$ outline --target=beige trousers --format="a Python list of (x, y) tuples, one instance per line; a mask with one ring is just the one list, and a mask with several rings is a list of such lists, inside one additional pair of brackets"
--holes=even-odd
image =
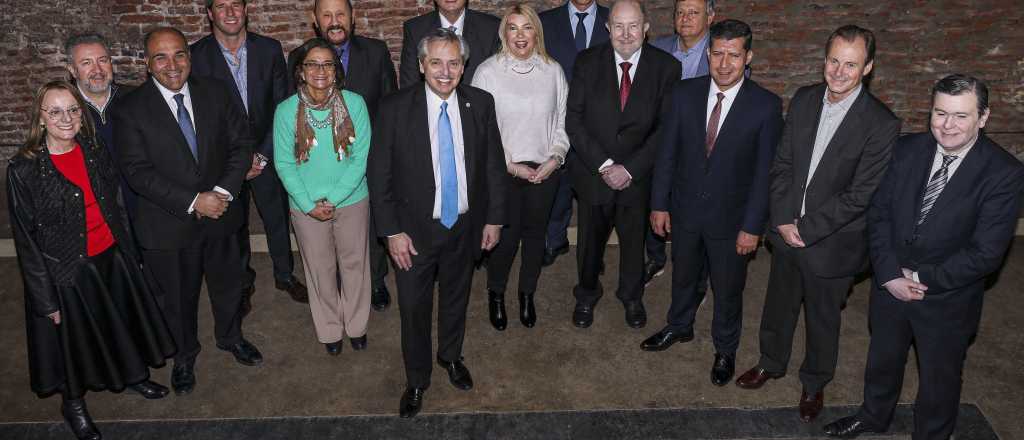
[(318, 340), (322, 343), (338, 342), (346, 333), (350, 338), (365, 336), (370, 312), (370, 287), (371, 281), (368, 240), (369, 202), (368, 198), (355, 204), (336, 209), (332, 219), (322, 222), (296, 210), (291, 210), (291, 218), (308, 286), (310, 308)]

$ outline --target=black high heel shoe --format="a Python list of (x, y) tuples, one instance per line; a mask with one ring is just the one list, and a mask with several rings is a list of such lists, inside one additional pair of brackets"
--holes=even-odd
[(534, 293), (528, 293), (520, 291), (519, 293), (520, 313), (520, 320), (523, 326), (530, 328), (534, 327), (536, 320), (536, 314), (534, 302)]

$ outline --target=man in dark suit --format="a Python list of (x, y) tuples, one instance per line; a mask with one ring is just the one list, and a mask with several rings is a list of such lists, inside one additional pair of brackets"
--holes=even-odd
[(869, 313), (871, 336), (865, 375), (864, 402), (856, 415), (843, 418), (824, 427), (829, 436), (851, 438), (867, 432), (884, 432), (888, 427), (900, 395), (909, 348), (914, 344), (919, 364), (919, 387), (915, 405), (914, 439), (949, 439), (957, 418), (963, 366), (969, 345), (977, 332), (982, 311), (986, 278), (998, 270), (1016, 229), (1024, 183), (1024, 165), (981, 132), (989, 116), (987, 85), (973, 77), (955, 73), (942, 79), (933, 87), (930, 132), (901, 137), (894, 149), (894, 159), (869, 208), (870, 255), (874, 273)]
[[(606, 26), (608, 9), (597, 4), (596, 0), (570, 0), (563, 5), (538, 14), (544, 29), (544, 43), (549, 55), (560, 64), (567, 79), (572, 79), (573, 68), (578, 53), (590, 47), (602, 44), (608, 41), (608, 31)], [(552, 265), (558, 256), (568, 252), (569, 246), (567, 231), (572, 217), (573, 193), (570, 176), (561, 171), (556, 177), (558, 181), (558, 187), (548, 225), (543, 266)], [(568, 155), (575, 154), (571, 148)]]
[(574, 290), (576, 304), (573, 315), (573, 324), (584, 329), (592, 324), (594, 309), (603, 292), (599, 279), (606, 244), (613, 226), (617, 231), (620, 253), (620, 275), (616, 295), (625, 307), (625, 320), (630, 327), (641, 328), (646, 324), (646, 312), (642, 303), (644, 246), (652, 171), (657, 150), (657, 134), (662, 116), (662, 99), (679, 79), (679, 63), (669, 55), (644, 43), (644, 36), (649, 27), (643, 4), (634, 0), (619, 0), (612, 6), (607, 23), (611, 42), (582, 51), (576, 61), (567, 102), (566, 129), (576, 154), (569, 161), (572, 183), (579, 199), (578, 215), (579, 225), (577, 256), (579, 281)]
[(403, 35), (399, 82), (403, 88), (423, 80), (419, 65), (420, 56), (417, 52), (418, 43), (436, 28), (448, 28), (464, 38), (468, 46), (468, 56), (462, 77), (464, 83), (470, 84), (477, 66), (496, 52), (500, 45), (498, 30), (500, 19), (489, 14), (468, 9), (466, 0), (435, 0), (436, 10), (432, 12), (409, 19), (403, 23)]
[[(317, 34), (328, 41), (333, 45), (344, 70), (345, 88), (361, 95), (366, 103), (371, 118), (375, 117), (379, 102), (381, 98), (395, 91), (396, 85), (396, 75), (387, 46), (383, 41), (354, 34), (353, 10), (350, 0), (316, 0), (312, 16)], [(382, 311), (390, 304), (390, 295), (385, 282), (388, 271), (388, 264), (384, 241), (377, 236), (372, 218), (369, 223), (370, 251), (372, 282), (371, 305), (375, 310)]]
[(792, 97), (782, 138), (777, 148), (771, 172), (769, 240), (773, 255), (760, 332), (760, 363), (736, 379), (737, 386), (756, 390), (768, 380), (785, 375), (792, 348), (792, 340), (802, 302), (805, 312), (806, 340), (805, 359), (799, 371), (803, 389), (799, 404), (800, 418), (807, 423), (817, 418), (823, 404), (823, 389), (833, 378), (837, 361), (842, 306), (857, 274), (865, 270), (867, 265), (866, 208), (888, 165), (892, 147), (899, 132), (900, 120), (862, 85), (862, 80), (871, 72), (875, 48), (873, 33), (851, 24), (839, 28), (829, 36), (824, 64), (825, 83), (800, 88)]
[(308, 302), (307, 290), (293, 275), (294, 263), (291, 248), (287, 195), (273, 166), (273, 142), (272, 123), (277, 104), (287, 97), (289, 86), (282, 48), (279, 41), (246, 30), (247, 16), (245, 0), (206, 0), (207, 14), (211, 24), (212, 33), (191, 45), (192, 71), (194, 75), (214, 78), (228, 85), (232, 101), (247, 117), (250, 135), (256, 142), (252, 148), (251, 164), (237, 202), (242, 211), (243, 225), (238, 235), (242, 261), (248, 273), (244, 281), (243, 314), (251, 308), (249, 298), (255, 290), (255, 271), (250, 267), (251, 254), (248, 221), (249, 217), (249, 200), (250, 194), (262, 219), (274, 272), (275, 287), (288, 293), (295, 302)]
[(171, 378), (172, 386), (178, 395), (190, 393), (195, 386), (194, 363), (200, 349), (197, 314), (200, 290), (204, 276), (212, 306), (216, 347), (232, 353), (238, 362), (250, 366), (262, 363), (261, 353), (243, 337), (241, 329), (242, 314), (240, 309), (244, 273), (237, 236), (242, 223), (242, 208), (232, 201), (239, 195), (244, 177), (251, 164), (250, 139), (244, 113), (232, 101), (231, 91), (220, 81), (190, 76), (191, 63), (186, 38), (174, 28), (157, 28), (146, 35), (144, 44), (150, 78), (125, 98), (114, 112), (114, 138), (119, 148), (121, 169), (131, 186), (140, 195), (132, 216), (136, 236), (141, 246), (147, 274), (154, 282), (155, 291), (178, 347)]
[(505, 223), (505, 187), (507, 175), (492, 95), (460, 82), (466, 51), (465, 40), (450, 30), (438, 28), (428, 34), (419, 44), (421, 68), (427, 83), (417, 83), (383, 99), (377, 117), (368, 166), (368, 181), (377, 230), (381, 237), (387, 237), (389, 252), (395, 263), (401, 326), (402, 350), (408, 385), (401, 399), (399, 414), (403, 417), (412, 417), (420, 410), (424, 393), (431, 383), (431, 324), (434, 284), (438, 283), (438, 309), (437, 363), (447, 370), (451, 384), (460, 389), (469, 390), (473, 385), (470, 373), (462, 361), (462, 350), (473, 263), (484, 251), (492, 249), (499, 239), (501, 226)]
[(769, 172), (776, 145), (783, 129), (781, 98), (744, 76), (745, 67), (752, 59), (752, 31), (745, 22), (730, 19), (714, 24), (710, 30), (709, 58), (711, 63), (710, 75), (680, 82), (669, 97), (671, 109), (663, 123), (663, 134), (653, 174), (650, 218), (653, 232), (660, 236), (672, 232), (673, 244), (672, 300), (665, 328), (641, 343), (644, 351), (663, 351), (676, 342), (692, 340), (695, 315), (703, 295), (697, 288), (703, 281), (705, 260), (715, 289), (714, 314), (712, 333), (716, 352), (711, 372), (711, 383), (722, 387), (732, 379), (742, 324), (742, 298), (749, 258), (757, 246), (767, 221), (768, 210)]

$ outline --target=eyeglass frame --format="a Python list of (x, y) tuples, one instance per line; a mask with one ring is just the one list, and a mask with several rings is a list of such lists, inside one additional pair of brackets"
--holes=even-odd
[(81, 119), (83, 111), (82, 107), (76, 105), (76, 106), (67, 108), (67, 109), (56, 107), (44, 108), (46, 107), (39, 107), (43, 114), (51, 121), (61, 121), (66, 114), (70, 120)]

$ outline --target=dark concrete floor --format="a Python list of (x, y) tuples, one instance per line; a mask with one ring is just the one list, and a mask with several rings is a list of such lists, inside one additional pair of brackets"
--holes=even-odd
[[(539, 323), (534, 329), (525, 329), (514, 319), (504, 333), (493, 330), (487, 321), (484, 272), (476, 272), (464, 354), (477, 386), (468, 393), (450, 387), (443, 370), (435, 369), (433, 384), (426, 397), (424, 413), (651, 408), (767, 408), (795, 406), (801, 389), (796, 374), (804, 350), (799, 330), (789, 375), (757, 391), (745, 391), (731, 385), (721, 388), (711, 385), (707, 376), (713, 353), (709, 332), (712, 299), (699, 311), (696, 340), (661, 353), (640, 352), (639, 342), (661, 327), (669, 300), (669, 274), (656, 279), (647, 290), (646, 302), (651, 322), (645, 330), (631, 330), (624, 324), (622, 308), (610, 293), (599, 303), (594, 326), (583, 331), (570, 324), (576, 265), (571, 253), (543, 272), (538, 300)], [(213, 346), (211, 317), (205, 305), (200, 310), (201, 340), (206, 347), (197, 364), (198, 385), (193, 395), (150, 401), (128, 394), (95, 393), (89, 395), (90, 411), (99, 420), (123, 420), (396, 414), (404, 380), (399, 343), (399, 319), (396, 307), (371, 314), (368, 351), (356, 353), (347, 345), (340, 357), (328, 357), (314, 336), (308, 308), (274, 290), (267, 254), (257, 254), (253, 260), (259, 276), (253, 311), (244, 325), (246, 336), (261, 348), (267, 361), (261, 367), (244, 367)], [(1024, 380), (1016, 363), (1024, 345), (1019, 316), (1024, 300), (1018, 293), (1024, 282), (1024, 240), (1017, 240), (1002, 275), (989, 292), (980, 334), (968, 356), (962, 401), (977, 404), (1003, 439), (1024, 438), (1024, 392)], [(9, 280), (0, 287), (0, 338), (6, 345), (0, 356), (0, 422), (59, 420), (58, 398), (39, 399), (29, 390), (26, 359), (22, 292), (15, 258), (0, 258), (0, 279)], [(859, 404), (867, 345), (867, 282), (857, 285), (844, 314), (840, 365), (834, 382), (826, 390), (827, 405)], [(771, 255), (762, 249), (751, 266), (745, 301), (743, 337), (738, 362), (741, 371), (756, 362), (758, 328)], [(608, 248), (606, 286), (614, 286), (618, 266), (617, 247)], [(902, 401), (911, 401), (917, 389), (916, 370), (912, 362), (908, 369)], [(154, 370), (154, 379), (167, 384), (170, 368)], [(508, 310), (516, 317), (517, 305), (512, 301)]]

